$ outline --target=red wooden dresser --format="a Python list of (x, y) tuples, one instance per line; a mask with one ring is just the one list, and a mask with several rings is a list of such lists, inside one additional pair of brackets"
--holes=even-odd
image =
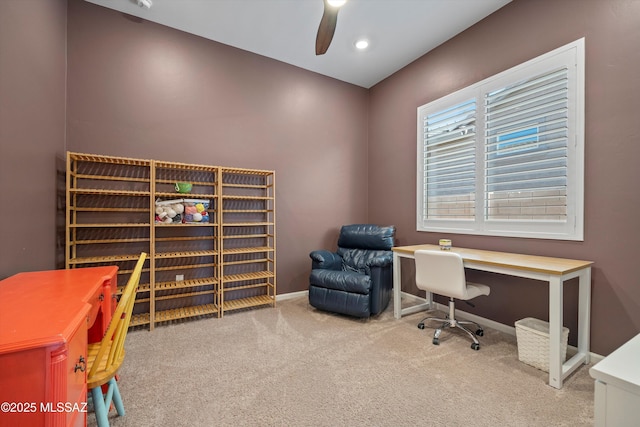
[(87, 343), (99, 341), (105, 332), (116, 305), (117, 266), (33, 272), (16, 274), (0, 282), (0, 426), (86, 426), (86, 365)]

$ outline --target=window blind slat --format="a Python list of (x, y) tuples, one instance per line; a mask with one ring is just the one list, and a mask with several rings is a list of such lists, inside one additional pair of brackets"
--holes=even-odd
[[(567, 121), (565, 117), (561, 119), (555, 120), (546, 123), (544, 127), (538, 127), (537, 137), (546, 144), (559, 141), (561, 139), (566, 139), (567, 131)], [(510, 130), (501, 132), (499, 135), (487, 135), (487, 150), (492, 151), (500, 144), (499, 139), (508, 133), (513, 134), (520, 134), (523, 136), (515, 136), (510, 139), (513, 141), (520, 140), (524, 141), (531, 136), (527, 132), (532, 126), (525, 126), (523, 127), (517, 127)], [(559, 133), (563, 134), (562, 138), (557, 138)]]
[(497, 133), (504, 131), (503, 127), (507, 130), (518, 125), (522, 125), (540, 122), (547, 122), (558, 119), (566, 118), (568, 113), (565, 99), (562, 104), (557, 105), (557, 108), (540, 108), (528, 110), (515, 110), (510, 114), (494, 119), (487, 117), (484, 119), (486, 124), (492, 132)]
[(557, 70), (531, 78), (523, 82), (519, 82), (501, 89), (495, 90), (487, 94), (487, 99), (494, 103), (498, 103), (502, 99), (506, 98), (518, 92), (543, 83), (556, 80), (567, 80), (567, 68), (562, 68)]
[(513, 106), (520, 102), (525, 104), (543, 98), (554, 97), (566, 93), (568, 82), (566, 78), (565, 79), (554, 81), (546, 85), (537, 87), (527, 91), (520, 90), (520, 93), (518, 93), (513, 96), (508, 96), (494, 97), (488, 96), (487, 101), (491, 103), (491, 107), (489, 107), (487, 111), (494, 112), (498, 110), (504, 110), (506, 105)]

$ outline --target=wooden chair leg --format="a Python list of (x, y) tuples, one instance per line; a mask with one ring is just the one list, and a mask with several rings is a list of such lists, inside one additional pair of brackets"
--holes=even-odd
[(105, 385), (108, 385), (106, 395), (103, 394), (103, 388), (99, 386), (92, 389), (91, 392), (94, 409), (98, 427), (109, 427), (108, 413), (112, 403), (113, 403), (119, 416), (125, 416), (125, 411), (123, 403), (116, 380), (113, 378)]
[(112, 378), (109, 382), (109, 386), (113, 393), (113, 403), (119, 416), (125, 416), (125, 411), (122, 399), (119, 390), (116, 379)]
[(101, 387), (94, 387), (91, 391), (94, 409), (96, 417), (97, 425), (100, 427), (109, 427), (108, 410), (105, 404), (104, 398), (102, 392)]

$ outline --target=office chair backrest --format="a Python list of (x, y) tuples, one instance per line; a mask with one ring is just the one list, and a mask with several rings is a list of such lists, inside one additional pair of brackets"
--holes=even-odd
[(124, 349), (124, 344), (129, 326), (136, 294), (142, 270), (147, 254), (143, 252), (140, 256), (134, 269), (124, 289), (108, 328), (102, 340), (97, 354), (95, 360), (89, 361), (90, 367), (89, 371), (87, 375), (89, 383), (99, 369), (106, 372), (112, 372), (118, 369), (117, 364), (122, 361), (122, 356)]
[(425, 290), (436, 294), (463, 300), (469, 299), (467, 292), (466, 279), (462, 258), (456, 253), (447, 251), (425, 250), (417, 250), (415, 254), (416, 284), (419, 289)]

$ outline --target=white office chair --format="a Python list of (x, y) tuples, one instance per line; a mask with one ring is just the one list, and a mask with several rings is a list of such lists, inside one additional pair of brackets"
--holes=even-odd
[[(418, 324), (418, 328), (424, 329), (426, 321), (432, 320), (442, 322), (441, 326), (434, 331), (433, 345), (439, 345), (439, 338), (444, 327), (458, 328), (466, 332), (473, 340), (471, 348), (479, 351), (480, 345), (476, 337), (484, 335), (482, 327), (475, 322), (469, 321), (459, 321), (455, 319), (455, 310), (454, 299), (469, 300), (481, 295), (489, 295), (491, 289), (486, 285), (466, 282), (462, 257), (456, 253), (447, 251), (417, 250), (415, 254), (416, 284), (419, 289), (429, 292), (449, 297), (449, 314), (444, 318), (426, 317)], [(477, 329), (475, 334), (463, 325), (475, 325)]]

